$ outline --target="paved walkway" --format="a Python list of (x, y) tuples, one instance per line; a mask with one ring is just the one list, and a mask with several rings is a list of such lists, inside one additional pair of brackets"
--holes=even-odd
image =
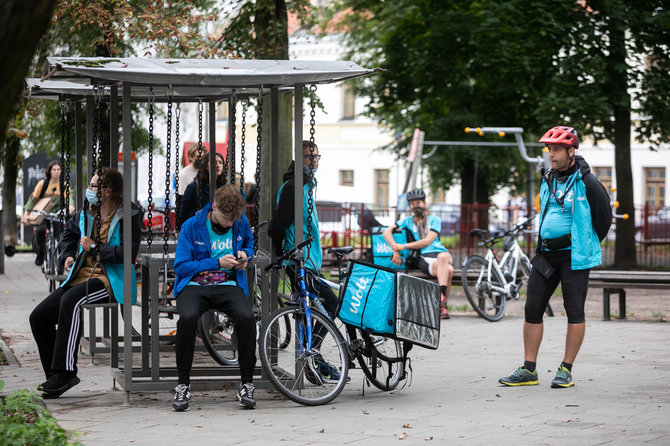
[[(48, 407), (65, 429), (79, 431), (84, 445), (161, 445), (218, 444), (254, 445), (265, 444), (317, 445), (321, 444), (386, 445), (398, 440), (406, 444), (537, 444), (541, 445), (670, 444), (670, 323), (630, 321), (600, 321), (599, 314), (587, 320), (587, 336), (574, 371), (575, 388), (551, 389), (549, 385), (562, 356), (566, 322), (564, 316), (545, 320), (545, 336), (539, 359), (540, 385), (528, 388), (504, 388), (497, 383), (498, 377), (511, 373), (522, 361), (521, 327), (524, 320), (512, 314), (497, 323), (490, 323), (463, 312), (442, 323), (441, 345), (437, 351), (416, 348), (412, 353), (412, 384), (399, 392), (383, 393), (363, 386), (362, 372), (353, 369), (351, 382), (336, 402), (320, 407), (303, 407), (286, 400), (272, 390), (256, 390), (258, 408), (251, 412), (238, 407), (233, 390), (194, 392), (190, 413), (174, 413), (170, 410), (172, 393), (131, 393), (131, 406), (124, 406), (125, 392), (112, 389), (107, 357), (101, 357), (97, 366), (87, 368), (88, 356), (80, 355), (80, 383), (59, 399), (47, 401)], [(29, 311), (46, 295), (46, 283), (28, 254), (7, 258), (7, 275), (0, 277), (0, 334), (13, 350), (20, 366), (0, 366), (0, 378), (6, 382), (5, 392), (21, 388), (33, 389), (44, 379), (28, 322)]]

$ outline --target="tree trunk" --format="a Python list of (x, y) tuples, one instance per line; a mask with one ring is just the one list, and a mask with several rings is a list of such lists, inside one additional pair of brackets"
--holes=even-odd
[(2, 208), (3, 210), (1, 223), (4, 227), (4, 232), (5, 244), (17, 244), (18, 240), (17, 231), (16, 198), (16, 186), (18, 174), (18, 156), (20, 148), (20, 139), (15, 136), (11, 136), (6, 139), (2, 162), (3, 167)]
[(0, 4), (0, 59), (2, 63), (0, 70), (0, 122), (0, 147), (2, 147), (6, 137), (7, 126), (11, 113), (23, 87), (23, 80), (29, 68), (34, 53), (40, 39), (46, 31), (54, 8), (56, 4), (56, 0), (3, 0)]
[(255, 24), (254, 28), (256, 35), (256, 53), (258, 59), (272, 59), (289, 60), (288, 47), (288, 18), (286, 4), (285, 0), (257, 0), (255, 11)]
[(616, 96), (612, 96), (612, 106), (614, 118), (614, 135), (617, 196), (620, 205), (617, 211), (619, 213), (627, 213), (632, 217), (627, 220), (616, 219), (615, 268), (622, 269), (628, 269), (637, 267), (635, 240), (634, 236), (635, 226), (635, 213), (633, 195), (633, 181), (630, 155), (631, 137), (631, 101), (627, 89), (628, 89), (625, 38), (626, 27), (610, 16), (609, 36), (610, 42), (610, 54), (609, 61), (612, 92), (616, 92)]

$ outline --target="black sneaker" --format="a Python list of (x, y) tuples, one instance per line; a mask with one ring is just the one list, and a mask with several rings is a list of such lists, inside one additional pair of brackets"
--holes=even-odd
[(44, 254), (40, 253), (38, 253), (36, 257), (34, 262), (36, 266), (42, 266), (42, 265), (44, 261)]
[(190, 385), (182, 384), (178, 384), (175, 388), (175, 394), (173, 403), (172, 410), (176, 412), (189, 411), (189, 403), (191, 395)]
[(254, 409), (256, 405), (254, 398), (255, 387), (253, 383), (248, 382), (246, 383), (240, 383), (239, 390), (237, 396), (241, 406), (250, 409)]
[(42, 392), (42, 399), (53, 399), (59, 397), (68, 390), (81, 382), (74, 372), (59, 372), (54, 374), (46, 381), (39, 386), (38, 385), (38, 390)]
[[(334, 384), (338, 383), (341, 377), (341, 373), (339, 369), (330, 363), (325, 360), (320, 353), (316, 353), (312, 358), (311, 364), (313, 368), (320, 375), (322, 383)], [(349, 382), (351, 378), (348, 375), (345, 382)], [(305, 375), (308, 376), (308, 380), (310, 375)]]

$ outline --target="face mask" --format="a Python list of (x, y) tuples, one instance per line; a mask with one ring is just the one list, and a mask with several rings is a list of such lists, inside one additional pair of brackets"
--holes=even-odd
[(223, 235), (227, 233), (232, 227), (233, 226), (223, 226), (213, 221), (211, 221), (211, 225), (212, 229), (215, 233), (219, 235)]
[(315, 175), (318, 169), (316, 168), (315, 168), (311, 169), (312, 176), (313, 175)]
[(86, 191), (86, 198), (89, 202), (91, 204), (96, 206), (100, 203), (99, 202), (96, 192), (92, 191), (91, 189), (87, 188)]

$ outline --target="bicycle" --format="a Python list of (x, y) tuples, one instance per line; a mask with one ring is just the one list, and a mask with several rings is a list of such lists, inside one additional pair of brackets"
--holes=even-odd
[[(485, 237), (488, 231), (481, 229), (473, 229), (469, 234), (474, 237), (479, 237), (483, 240), (478, 246), (484, 246), (486, 250), (485, 258), (479, 255), (471, 255), (464, 259), (462, 267), (462, 282), (465, 293), (474, 310), (483, 318), (492, 322), (500, 320), (504, 316), (507, 300), (520, 300), (520, 291), (527, 283), (531, 268), (530, 260), (522, 250), (517, 241), (517, 237), (522, 231), (530, 228), (532, 224), (531, 219), (521, 218), (512, 228), (501, 235), (495, 235), (487, 239)], [(496, 242), (504, 238), (503, 248), (504, 253), (500, 261), (493, 247)]]
[[(390, 390), (396, 387), (401, 380), (406, 378), (405, 365), (409, 348), (404, 349), (400, 342), (370, 333), (345, 324), (347, 335), (346, 339), (324, 309), (318, 297), (308, 290), (307, 283), (308, 277), (302, 256), (302, 248), (314, 240), (309, 236), (304, 242), (284, 253), (266, 268), (266, 272), (285, 269), (285, 261), (293, 261), (297, 274), (297, 292), (293, 293), (292, 299), (286, 301), (284, 307), (274, 311), (269, 317), (261, 332), (259, 346), (261, 364), (273, 385), (287, 398), (304, 405), (321, 405), (332, 401), (341, 393), (348, 379), (350, 359), (357, 358), (365, 374), (374, 385), (383, 390)], [(339, 379), (324, 379), (316, 369), (315, 365), (324, 364), (339, 371)], [(343, 277), (341, 262), (343, 256), (353, 251), (352, 247), (328, 249), (338, 258), (339, 277)], [(287, 335), (284, 321), (287, 316), (291, 319), (291, 342), (285, 343)], [(315, 276), (311, 277), (323, 283), (341, 290), (341, 286)], [(385, 379), (381, 374), (385, 365), (389, 369)]]
[[(216, 310), (209, 310), (202, 315), (198, 322), (198, 332), (205, 348), (215, 361), (221, 365), (228, 366), (238, 366), (237, 347), (237, 340), (234, 328), (234, 321), (223, 312)], [(250, 292), (252, 300), (252, 308), (256, 317), (257, 333), (258, 338), (261, 328), (261, 305), (262, 297), (260, 288), (261, 268), (258, 261), (260, 256), (269, 259), (269, 254), (263, 250), (259, 250), (256, 257), (252, 259), (254, 280)], [(291, 331), (289, 316), (284, 319), (284, 330), (285, 336), (280, 344), (283, 349), (289, 344)], [(290, 298), (290, 293), (278, 292), (279, 307), (283, 307)]]
[(33, 211), (43, 216), (48, 222), (45, 243), (45, 254), (44, 261), (40, 267), (47, 280), (49, 285), (49, 293), (55, 292), (59, 285), (66, 277), (60, 274), (58, 265), (59, 249), (59, 241), (56, 237), (55, 224), (61, 225), (61, 232), (63, 223), (61, 213), (48, 213), (38, 209)]

